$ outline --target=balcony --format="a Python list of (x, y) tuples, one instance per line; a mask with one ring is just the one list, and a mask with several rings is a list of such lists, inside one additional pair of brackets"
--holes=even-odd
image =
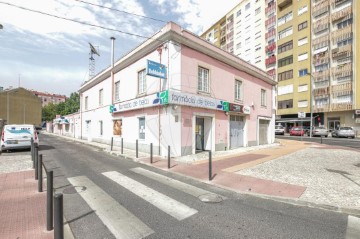
[(332, 50), (332, 57), (335, 58), (343, 57), (347, 56), (352, 55), (352, 46), (350, 43), (349, 45), (341, 46), (343, 47), (336, 48)]
[(352, 25), (350, 25), (342, 29), (338, 29), (337, 31), (333, 31), (332, 34), (332, 40), (335, 44), (336, 43), (340, 41), (344, 41), (344, 40), (352, 38)]
[(268, 16), (276, 11), (276, 5), (274, 4), (270, 6), (269, 6), (266, 8), (265, 9), (266, 16)]
[(313, 74), (314, 78), (319, 78), (326, 77), (330, 76), (330, 72), (328, 68), (327, 70), (315, 72)]
[[(321, 37), (314, 39), (313, 38), (312, 45), (314, 48), (318, 45), (321, 45), (321, 47), (327, 46), (330, 40), (330, 36), (328, 35), (326, 35)], [(327, 42), (327, 44), (325, 44), (323, 43)]]
[(330, 93), (330, 88), (328, 87), (324, 87), (322, 88), (314, 89), (313, 92), (314, 97), (322, 97), (326, 95), (329, 95)]
[(314, 56), (314, 62), (313, 60), (314, 66), (317, 66), (328, 63), (330, 62), (329, 53), (327, 52), (322, 52), (324, 53), (317, 54), (315, 58)]
[(337, 21), (343, 18), (347, 17), (351, 17), (352, 11), (352, 6), (350, 6), (342, 10), (336, 12), (331, 15), (331, 18), (332, 22)]
[(269, 40), (276, 37), (276, 31), (277, 30), (273, 29), (269, 31), (265, 34), (265, 37), (266, 41), (270, 41)]
[(289, 5), (292, 4), (292, 0), (279, 0), (278, 2), (278, 6), (280, 9), (284, 8)]
[(346, 63), (348, 64), (338, 65), (337, 67), (333, 67), (331, 71), (332, 71), (334, 77), (335, 76), (342, 75), (347, 73), (352, 72), (352, 64), (350, 63)]
[(333, 97), (337, 97), (341, 96), (350, 95), (352, 94), (352, 82), (348, 82), (343, 84), (337, 85), (333, 85), (332, 88), (332, 93)]
[(331, 111), (339, 111), (352, 110), (353, 108), (353, 104), (349, 102), (347, 103), (337, 103), (331, 104)]
[(268, 66), (276, 63), (276, 56), (271, 56), (265, 60), (266, 67), (268, 67)]
[(273, 16), (272, 17), (266, 20), (265, 23), (266, 29), (270, 28), (271, 27), (275, 26), (276, 22), (276, 18), (277, 17)]
[(334, 8), (343, 3), (349, 0), (332, 0), (331, 3), (332, 4)]
[(325, 104), (321, 105), (315, 105), (313, 111), (314, 113), (323, 112), (329, 112), (330, 108), (329, 104)]
[(269, 53), (273, 52), (276, 48), (276, 42), (274, 42), (270, 44), (265, 47), (265, 52), (267, 53)]
[(325, 0), (326, 1), (323, 1), (318, 4), (316, 4), (313, 8), (313, 17), (315, 18), (319, 16), (329, 12), (330, 8), (329, 1)]
[(267, 5), (272, 2), (274, 2), (274, 0), (265, 0), (265, 4)]

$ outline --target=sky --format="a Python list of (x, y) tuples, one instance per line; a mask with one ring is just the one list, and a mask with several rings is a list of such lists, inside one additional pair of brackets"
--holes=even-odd
[(120, 58), (126, 53), (133, 49), (146, 39), (134, 35), (149, 37), (162, 28), (167, 22), (171, 21), (196, 34), (201, 34), (239, 3), (241, 0), (120, 0), (0, 0), (0, 23), (3, 27), (0, 31), (0, 87), (9, 88), (23, 87), (29, 89), (68, 96), (73, 92), (77, 92), (83, 82), (89, 79), (89, 64), (90, 42), (98, 51), (100, 56), (94, 55), (95, 63), (95, 75), (111, 65), (111, 42), (110, 37), (116, 37), (114, 50), (115, 60)]

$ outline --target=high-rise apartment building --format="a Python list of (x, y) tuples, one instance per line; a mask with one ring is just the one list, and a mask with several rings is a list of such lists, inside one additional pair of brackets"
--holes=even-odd
[(264, 22), (265, 24), (265, 8), (266, 6), (263, 1), (257, 0), (243, 0), (216, 23), (200, 36), (211, 42), (222, 49), (233, 54), (254, 65), (266, 71), (265, 62), (266, 58), (265, 49), (265, 34), (266, 32)]

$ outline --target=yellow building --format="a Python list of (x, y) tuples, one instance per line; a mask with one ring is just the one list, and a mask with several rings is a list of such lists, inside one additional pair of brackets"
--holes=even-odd
[(221, 47), (223, 50), (226, 45), (226, 17), (224, 16), (213, 25), (206, 31), (200, 36), (213, 44), (218, 47)]
[(37, 126), (41, 124), (42, 110), (41, 99), (36, 96), (29, 91), (23, 88), (16, 88), (11, 90), (1, 91), (0, 94), (0, 119), (6, 120), (7, 124), (33, 124)]

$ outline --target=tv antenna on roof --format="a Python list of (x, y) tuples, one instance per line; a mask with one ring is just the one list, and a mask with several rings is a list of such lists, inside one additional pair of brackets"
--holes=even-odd
[(89, 79), (91, 79), (95, 74), (95, 60), (94, 55), (96, 55), (100, 56), (100, 55), (97, 48), (99, 47), (96, 47), (96, 48), (90, 43), (89, 42), (90, 47), (89, 60)]

